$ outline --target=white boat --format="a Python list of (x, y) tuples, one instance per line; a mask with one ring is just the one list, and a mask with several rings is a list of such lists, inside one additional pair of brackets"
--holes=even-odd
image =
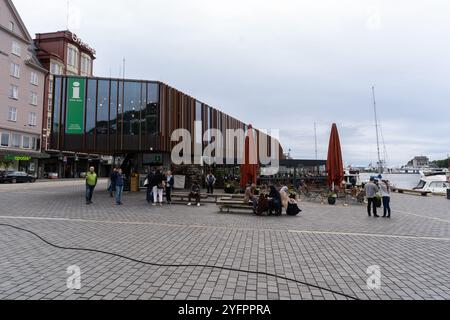
[(351, 168), (345, 170), (344, 181), (346, 183), (346, 187), (349, 188), (353, 187), (354, 186), (361, 186), (362, 184), (360, 177), (360, 172), (359, 170), (351, 169)]
[(440, 194), (445, 195), (447, 191), (450, 187), (450, 182), (447, 177), (445, 173), (443, 174), (428, 175), (422, 174), (419, 184), (414, 190), (431, 192), (434, 194)]

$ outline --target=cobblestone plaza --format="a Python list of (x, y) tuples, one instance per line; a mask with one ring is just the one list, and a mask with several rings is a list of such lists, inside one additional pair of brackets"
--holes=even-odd
[[(8, 224), (31, 230), (57, 246), (102, 250), (153, 263), (175, 265), (197, 264), (276, 274), (345, 294), (360, 299), (450, 299), (450, 202), (443, 197), (419, 197), (404, 195), (393, 195), (392, 204), (394, 211), (392, 220), (369, 218), (364, 207), (355, 205), (347, 206), (302, 202), (303, 215), (296, 217), (257, 217), (250, 214), (219, 214), (215, 204), (206, 204), (200, 208), (177, 205), (162, 208), (148, 206), (144, 193), (124, 194), (124, 206), (116, 206), (105, 190), (107, 181), (101, 181), (91, 206), (84, 205), (84, 181), (61, 181), (23, 185), (0, 185), (0, 224)], [(219, 299), (256, 300), (347, 299), (343, 296), (279, 278), (245, 272), (226, 271), (212, 268), (178, 267), (155, 267), (104, 254), (58, 249), (48, 245), (31, 234), (0, 225), (0, 299), (165, 299)], [(68, 270), (69, 266), (78, 266), (81, 271), (81, 290), (72, 290), (67, 288)], [(369, 266), (379, 266), (381, 270), (381, 287), (377, 290), (370, 290), (367, 285)]]

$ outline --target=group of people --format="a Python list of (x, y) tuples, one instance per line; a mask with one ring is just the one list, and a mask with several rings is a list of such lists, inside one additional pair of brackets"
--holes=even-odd
[[(249, 184), (245, 191), (244, 204), (252, 206), (256, 215), (271, 215), (280, 216), (285, 208), (287, 215), (297, 215), (301, 212), (295, 195), (291, 195), (287, 186), (282, 187), (279, 191), (274, 185), (270, 186), (268, 190), (263, 190), (257, 194), (255, 184)], [(153, 169), (147, 176), (145, 184), (147, 188), (147, 201), (154, 206), (158, 205), (162, 207), (163, 203), (164, 191), (168, 205), (172, 203), (172, 194), (175, 182), (171, 171), (164, 172), (160, 169)], [(391, 218), (391, 187), (388, 180), (378, 180), (371, 176), (370, 182), (364, 186), (366, 197), (368, 201), (367, 210), (369, 217), (373, 216), (379, 218), (377, 210), (377, 198), (381, 195), (384, 212), (383, 218)], [(111, 198), (115, 197), (116, 205), (123, 205), (122, 198), (124, 187), (124, 176), (121, 168), (114, 168), (110, 177), (110, 183), (108, 188)], [(91, 167), (86, 175), (86, 204), (91, 206), (94, 192), (99, 178), (95, 172), (95, 168)], [(195, 206), (201, 206), (201, 188), (198, 182), (193, 181), (189, 195), (188, 206), (193, 206), (192, 200), (195, 200)], [(213, 194), (216, 181), (214, 175), (210, 172), (206, 177), (205, 181), (208, 194)]]
[(379, 218), (377, 210), (377, 196), (381, 194), (384, 212), (383, 218), (391, 218), (391, 208), (390, 204), (391, 200), (391, 188), (390, 184), (388, 180), (382, 180), (380, 181), (374, 178), (376, 177), (371, 177), (370, 182), (365, 185), (365, 191), (368, 203), (367, 211), (370, 218), (373, 212), (374, 217)]
[(298, 203), (294, 194), (289, 194), (289, 190), (287, 186), (282, 187), (279, 192), (275, 186), (270, 186), (268, 191), (262, 190), (258, 195), (256, 192), (256, 184), (251, 184), (246, 189), (244, 199), (244, 204), (253, 206), (254, 213), (259, 216), (265, 215), (266, 214), (270, 216), (274, 215), (277, 216), (281, 216), (283, 212), (283, 207), (286, 211), (286, 214), (292, 216), (298, 215), (302, 210), (298, 207)]
[(162, 207), (163, 203), (164, 192), (165, 190), (167, 203), (170, 204), (172, 203), (172, 193), (175, 181), (171, 171), (167, 171), (165, 175), (161, 169), (153, 169), (147, 176), (145, 183), (146, 188), (147, 186), (147, 201), (150, 205), (151, 202), (153, 206), (158, 205)]

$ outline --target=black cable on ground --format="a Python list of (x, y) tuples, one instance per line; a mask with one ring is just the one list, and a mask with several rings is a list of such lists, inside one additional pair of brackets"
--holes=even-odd
[(313, 288), (314, 288), (350, 299), (351, 300), (360, 300), (360, 299), (349, 295), (315, 285), (293, 279), (286, 277), (264, 272), (252, 271), (236, 269), (232, 268), (215, 266), (203, 265), (192, 265), (188, 264), (184, 265), (172, 265), (152, 263), (135, 259), (118, 254), (94, 249), (79, 248), (63, 247), (52, 243), (48, 241), (36, 233), (32, 231), (26, 229), (11, 225), (7, 224), (0, 224), (0, 227), (6, 227), (14, 229), (31, 234), (39, 239), (48, 245), (61, 250), (65, 250), (86, 252), (102, 254), (112, 256), (131, 261), (136, 263), (159, 267), (170, 268), (202, 268), (215, 269), (234, 272), (252, 274), (258, 275), (262, 275), (292, 282)]

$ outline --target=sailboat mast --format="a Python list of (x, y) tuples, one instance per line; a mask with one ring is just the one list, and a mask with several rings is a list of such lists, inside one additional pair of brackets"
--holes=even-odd
[(383, 173), (383, 167), (381, 158), (380, 145), (379, 134), (378, 121), (377, 108), (375, 92), (375, 86), (372, 86), (373, 99), (374, 105), (375, 122), (376, 132), (377, 143), (378, 161), (378, 168), (379, 174)]
[(318, 159), (318, 149), (317, 134), (317, 124), (315, 121), (314, 125), (315, 139), (315, 155), (317, 161)]

